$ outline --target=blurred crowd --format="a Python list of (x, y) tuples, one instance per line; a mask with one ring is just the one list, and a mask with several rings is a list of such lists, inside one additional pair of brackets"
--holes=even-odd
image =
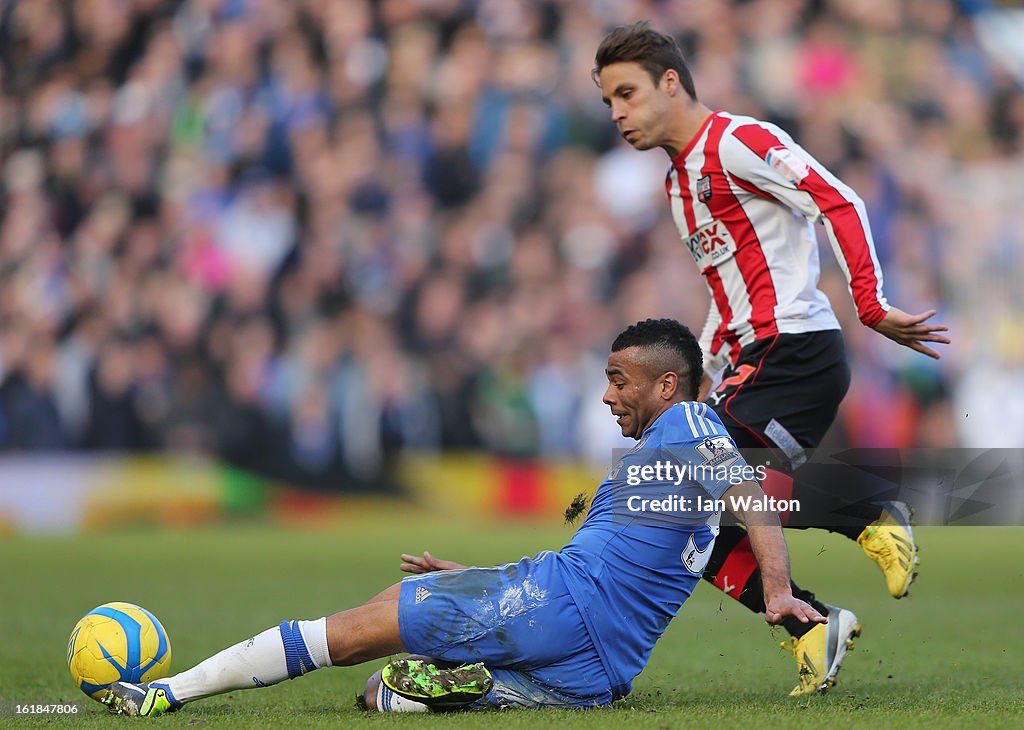
[(689, 59), (702, 102), (777, 122), (866, 199), (890, 302), (910, 312), (936, 308), (955, 340), (938, 363), (898, 347), (857, 323), (843, 276), (823, 244), (823, 286), (844, 324), (855, 377), (831, 440), (859, 446), (1018, 446), (1024, 440), (1024, 346), (1020, 281), (1024, 279), (1024, 100), (1009, 50), (978, 31), (991, 3), (926, 0), (173, 0), (6, 0), (0, 12), (0, 450), (184, 450), (214, 453), (242, 466), (313, 485), (374, 481), (401, 450), (486, 449), (511, 456), (607, 458), (620, 437), (600, 399), (607, 346), (621, 327), (647, 316), (674, 316), (700, 331), (708, 306), (706, 290), (671, 223), (662, 185), (668, 159), (659, 151), (638, 154), (619, 140), (589, 75), (598, 40), (609, 27), (643, 18), (677, 37)]

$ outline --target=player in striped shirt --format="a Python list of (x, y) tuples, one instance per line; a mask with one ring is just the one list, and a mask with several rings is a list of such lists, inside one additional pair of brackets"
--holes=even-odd
[[(899, 502), (869, 503), (840, 488), (815, 485), (810, 466), (792, 476), (829, 429), (850, 382), (840, 326), (824, 293), (817, 288), (820, 267), (813, 223), (821, 223), (847, 280), (862, 323), (898, 343), (936, 359), (940, 356), (926, 343), (948, 343), (945, 326), (927, 322), (935, 311), (912, 315), (888, 304), (863, 201), (777, 126), (747, 117), (709, 109), (698, 100), (690, 74), (675, 40), (640, 23), (612, 30), (598, 46), (594, 76), (621, 136), (638, 151), (660, 147), (672, 158), (665, 186), (678, 232), (706, 281), (712, 301), (701, 339), (706, 373), (722, 371), (721, 384), (711, 393), (712, 380), (705, 374), (701, 392), (741, 449), (769, 449), (781, 470), (769, 470), (763, 485), (765, 492), (784, 499), (795, 498), (819, 520), (806, 526), (823, 527), (853, 538), (881, 568), (892, 596), (902, 598), (916, 574), (917, 554), (906, 506)], [(826, 626), (783, 622), (792, 637), (787, 646), (797, 659), (800, 680), (792, 695), (823, 692), (832, 685), (843, 656), (835, 647), (851, 643), (857, 623), (851, 611), (822, 604), (812, 593), (795, 587), (794, 593), (834, 619)], [(703, 577), (755, 612), (763, 611), (759, 569), (743, 527), (724, 527)], [(834, 516), (841, 513), (848, 524), (837, 525)], [(839, 626), (848, 627), (848, 635), (836, 635)]]

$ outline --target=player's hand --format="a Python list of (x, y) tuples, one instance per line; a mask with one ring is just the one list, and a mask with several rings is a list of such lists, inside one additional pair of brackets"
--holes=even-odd
[(765, 621), (770, 624), (779, 624), (787, 616), (794, 616), (803, 623), (827, 623), (827, 618), (821, 614), (811, 605), (789, 594), (773, 596), (766, 601)]
[(950, 338), (935, 333), (948, 331), (948, 326), (939, 324), (925, 324), (926, 321), (936, 314), (936, 310), (929, 310), (920, 314), (912, 315), (892, 306), (888, 311), (885, 316), (874, 328), (878, 332), (897, 343), (935, 359), (940, 359), (939, 353), (922, 343), (931, 342), (943, 344), (950, 344)]
[(423, 555), (419, 556), (407, 554), (402, 554), (400, 568), (404, 572), (416, 574), (421, 574), (436, 571), (464, 569), (468, 567), (451, 561), (441, 560), (434, 557), (428, 552), (424, 551)]

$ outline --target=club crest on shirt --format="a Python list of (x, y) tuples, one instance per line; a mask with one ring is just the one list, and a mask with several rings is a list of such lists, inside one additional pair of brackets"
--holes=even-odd
[(705, 175), (698, 180), (696, 184), (696, 190), (698, 198), (702, 202), (706, 203), (712, 198), (712, 192), (711, 179), (710, 175)]
[(767, 163), (791, 184), (797, 185), (810, 174), (810, 169), (806, 162), (790, 149), (780, 145), (769, 149), (765, 157)]

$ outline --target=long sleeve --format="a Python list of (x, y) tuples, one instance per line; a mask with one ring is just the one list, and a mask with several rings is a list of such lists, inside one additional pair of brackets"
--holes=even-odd
[(889, 307), (883, 292), (883, 277), (876, 253), (864, 203), (854, 191), (838, 179), (779, 128), (764, 122), (738, 126), (722, 144), (721, 153), (723, 165), (736, 183), (750, 192), (775, 199), (812, 222), (823, 224), (835, 256), (846, 278), (861, 322), (867, 326), (874, 326), (883, 318)]

